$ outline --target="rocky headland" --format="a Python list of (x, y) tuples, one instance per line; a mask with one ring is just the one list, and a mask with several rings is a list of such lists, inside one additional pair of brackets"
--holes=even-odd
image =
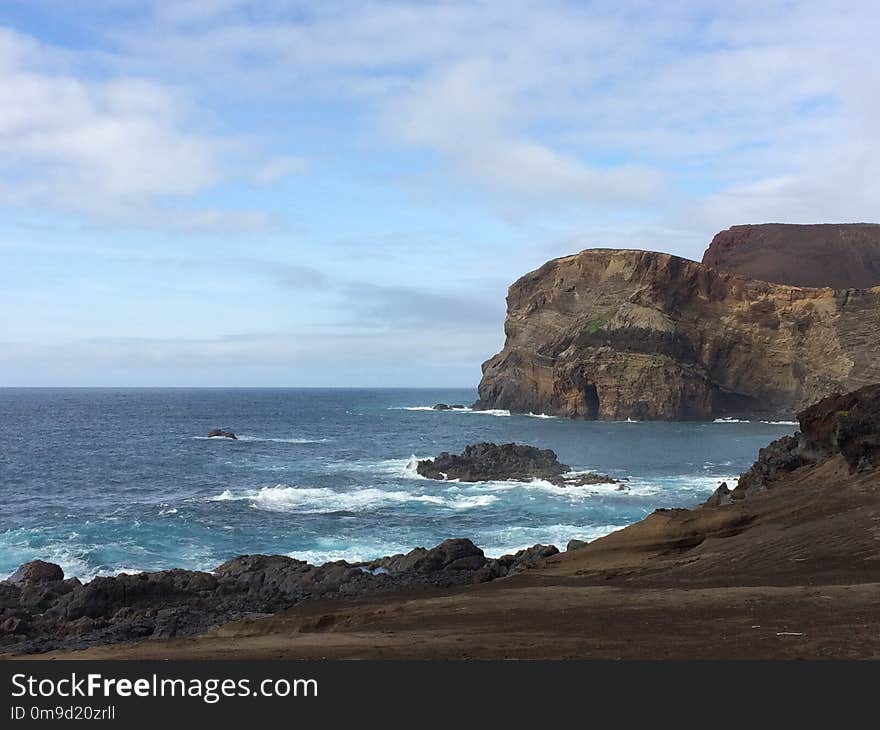
[[(583, 419), (687, 420), (726, 417), (791, 418), (797, 411), (833, 392), (851, 390), (880, 380), (880, 288), (830, 288), (840, 282), (880, 283), (880, 248), (861, 243), (861, 227), (822, 227), (827, 242), (828, 265), (814, 268), (829, 286), (817, 289), (741, 276), (731, 251), (741, 250), (720, 233), (706, 257), (714, 266), (661, 253), (633, 250), (592, 249), (554, 260), (517, 280), (508, 291), (504, 349), (484, 364), (476, 408), (545, 413)], [(747, 246), (778, 280), (789, 266), (796, 271), (800, 242), (811, 252), (813, 237), (802, 238), (799, 226), (782, 227), (790, 245), (771, 243)], [(867, 227), (869, 243), (880, 226)]]

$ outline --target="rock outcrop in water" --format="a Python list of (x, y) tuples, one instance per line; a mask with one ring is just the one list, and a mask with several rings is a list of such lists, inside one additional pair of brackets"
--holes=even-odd
[(509, 288), (505, 347), (484, 364), (477, 408), (543, 413), (588, 419), (708, 419), (725, 416), (785, 418), (826, 395), (880, 381), (880, 288), (835, 290), (805, 288), (750, 279), (667, 254), (633, 250), (593, 249), (551, 261), (521, 278)]
[(738, 225), (716, 234), (701, 260), (705, 265), (755, 279), (806, 287), (830, 287), (836, 289), (867, 288), (880, 285), (880, 224), (824, 224), (800, 225), (771, 223), (759, 225)]
[(208, 432), (208, 438), (224, 438), (233, 440), (237, 440), (237, 436), (232, 431), (228, 431), (220, 429), (213, 429)]
[(617, 481), (608, 476), (590, 473), (584, 474), (569, 474), (570, 467), (559, 462), (554, 451), (516, 443), (498, 444), (484, 442), (467, 446), (460, 455), (443, 452), (433, 459), (422, 460), (417, 463), (417, 473), (427, 478), (441, 480), (456, 480), (461, 482), (546, 480), (559, 486), (581, 486), (595, 484), (612, 483)]

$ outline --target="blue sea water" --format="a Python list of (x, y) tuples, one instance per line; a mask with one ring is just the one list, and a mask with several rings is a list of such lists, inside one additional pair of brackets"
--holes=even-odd
[[(744, 422), (702, 423), (608, 423), (475, 411), (440, 412), (429, 409), (435, 402), (470, 404), (476, 397), (474, 390), (295, 389), (0, 389), (0, 577), (12, 572), (21, 563), (36, 557), (61, 564), (67, 574), (87, 579), (100, 574), (179, 567), (209, 569), (243, 552), (287, 554), (316, 563), (336, 559), (367, 559), (438, 543), (447, 537), (470, 537), (492, 557), (537, 543), (564, 545), (570, 538), (591, 539), (644, 517), (658, 507), (691, 506), (706, 498), (722, 479), (731, 484), (769, 441), (795, 429), (795, 425)], [(412, 456), (424, 458), (478, 441), (517, 442), (552, 448), (569, 465), (627, 478), (628, 492), (619, 492), (611, 485), (562, 489), (543, 482), (442, 483), (421, 478), (413, 470)], [(209, 428), (230, 428), (240, 440), (206, 439)]]

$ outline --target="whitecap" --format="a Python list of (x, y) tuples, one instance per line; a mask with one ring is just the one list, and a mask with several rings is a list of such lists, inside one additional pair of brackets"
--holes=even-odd
[(298, 444), (307, 444), (328, 443), (332, 439), (324, 438), (308, 438), (298, 437), (282, 438), (239, 435), (235, 439), (224, 437), (192, 436), (194, 440), (242, 442), (256, 442)]
[(543, 419), (554, 419), (558, 416), (549, 415), (542, 413), (537, 413), (529, 412), (526, 416), (534, 418)]
[(713, 423), (750, 423), (749, 420), (738, 419), (730, 417), (723, 418), (718, 418), (714, 419)]
[(421, 504), (456, 510), (472, 509), (489, 505), (498, 499), (492, 495), (472, 496), (444, 496), (403, 491), (388, 491), (371, 487), (360, 488), (347, 491), (337, 491), (328, 488), (296, 487), (278, 485), (262, 487), (258, 490), (248, 490), (235, 495), (229, 489), (207, 501), (248, 501), (253, 508), (276, 512), (328, 513), (346, 511), (369, 511), (397, 504)]
[(506, 554), (513, 554), (520, 550), (531, 547), (536, 544), (553, 545), (563, 551), (569, 539), (577, 539), (589, 542), (617, 530), (622, 529), (625, 525), (591, 525), (552, 524), (537, 526), (515, 526), (484, 532), (477, 542), (488, 557), (499, 557)]
[(772, 425), (799, 426), (800, 425), (798, 421), (792, 421), (781, 420), (777, 421), (761, 421), (761, 423)]

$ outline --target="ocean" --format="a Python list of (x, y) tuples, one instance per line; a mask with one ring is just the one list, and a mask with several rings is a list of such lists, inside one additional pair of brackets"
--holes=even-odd
[[(34, 557), (61, 564), (67, 575), (81, 578), (178, 567), (209, 570), (233, 556), (248, 553), (287, 554), (316, 564), (335, 559), (364, 560), (436, 544), (449, 537), (468, 537), (493, 557), (541, 542), (563, 547), (572, 538), (590, 540), (638, 520), (660, 507), (690, 507), (705, 499), (723, 479), (733, 488), (737, 476), (753, 462), (760, 447), (797, 428), (795, 423), (732, 422), (585, 422), (535, 415), (511, 415), (504, 411), (433, 411), (434, 403), (471, 404), (477, 396), (473, 389), (0, 389), (0, 578)], [(481, 441), (526, 443), (555, 450), (561, 461), (579, 470), (591, 470), (627, 479), (628, 491), (619, 493), (613, 485), (559, 488), (544, 482), (443, 483), (418, 477), (413, 461)], [(210, 428), (232, 429), (240, 440), (206, 438)]]

